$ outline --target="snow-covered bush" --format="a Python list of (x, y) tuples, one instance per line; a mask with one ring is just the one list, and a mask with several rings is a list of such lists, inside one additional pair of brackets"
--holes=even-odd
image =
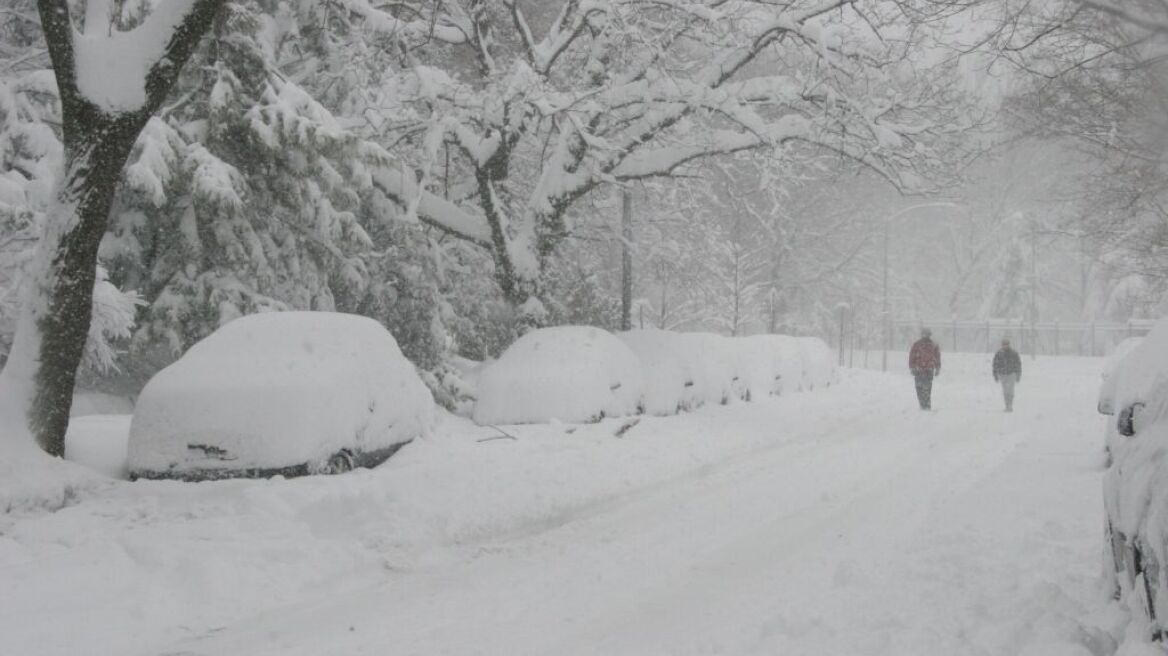
[(829, 346), (821, 339), (816, 337), (799, 337), (798, 342), (803, 351), (804, 377), (805, 389), (811, 389), (828, 386), (838, 381), (838, 372), (836, 364), (836, 356)]
[(571, 422), (594, 421), (604, 417), (630, 415), (638, 412), (644, 387), (641, 364), (636, 355), (620, 340), (606, 331), (590, 327), (562, 326), (531, 331), (516, 341), (496, 360), (483, 368), (478, 379), (474, 420), (481, 424), (503, 424), (534, 423), (556, 420)]
[(617, 335), (636, 355), (640, 362), (644, 379), (643, 407), (646, 413), (660, 416), (669, 415), (696, 407), (700, 402), (695, 394), (696, 378), (694, 368), (695, 358), (686, 354), (685, 340), (677, 333), (654, 329), (626, 331)]
[(353, 315), (318, 312), (292, 312), (251, 315), (232, 321), (192, 347), (184, 356), (151, 379), (138, 399), (132, 423), (128, 451), (129, 470), (135, 475), (191, 478), (247, 475), (302, 465), (307, 472), (324, 471), (334, 456), (345, 452), (358, 465), (366, 458), (385, 459), (396, 447), (428, 432), (433, 416), (433, 400), (412, 366), (403, 356), (392, 336), (374, 320)]

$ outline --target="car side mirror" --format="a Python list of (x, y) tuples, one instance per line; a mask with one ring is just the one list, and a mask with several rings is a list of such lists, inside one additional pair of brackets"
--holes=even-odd
[(1137, 402), (1124, 407), (1120, 412), (1117, 418), (1117, 431), (1122, 435), (1130, 437), (1135, 435), (1134, 418), (1137, 408), (1143, 408), (1145, 403)]

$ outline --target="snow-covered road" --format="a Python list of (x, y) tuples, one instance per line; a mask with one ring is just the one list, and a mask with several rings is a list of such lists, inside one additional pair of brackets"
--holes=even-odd
[(908, 377), (846, 370), (842, 384), (825, 390), (665, 418), (646, 418), (618, 439), (616, 421), (594, 426), (507, 427), (517, 439), (476, 441), (497, 433), (450, 419), (436, 438), (409, 448), (380, 470), (341, 477), (265, 482), (119, 484), (58, 514), (0, 520), (0, 653), (25, 654), (926, 654), (1110, 654), (1123, 617), (1100, 590), (1100, 418), (1093, 411), (1100, 361), (1070, 358), (1029, 361), (1013, 415), (1003, 413), (983, 355), (949, 357), (935, 391), (935, 413), (918, 411)]

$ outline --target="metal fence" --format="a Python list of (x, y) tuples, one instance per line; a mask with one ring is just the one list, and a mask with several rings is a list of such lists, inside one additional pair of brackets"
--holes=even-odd
[(933, 338), (945, 349), (957, 352), (994, 352), (1003, 338), (1008, 338), (1019, 352), (1028, 355), (1061, 355), (1104, 356), (1110, 354), (1117, 344), (1127, 338), (1147, 335), (1156, 320), (1133, 320), (1123, 323), (1101, 322), (1044, 322), (1030, 323), (1020, 320), (999, 319), (989, 320), (894, 320), (889, 322), (887, 345), (880, 325), (859, 325), (853, 321), (841, 321), (833, 347), (838, 348), (841, 365), (854, 362), (857, 354), (879, 352), (885, 348), (892, 351), (907, 351), (920, 334), (920, 329), (927, 326), (932, 330)]

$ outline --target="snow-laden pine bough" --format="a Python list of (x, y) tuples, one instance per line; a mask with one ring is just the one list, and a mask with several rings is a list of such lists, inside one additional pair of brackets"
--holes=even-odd
[(1142, 342), (1127, 344), (1107, 365), (1098, 400), (1098, 411), (1111, 416), (1105, 434), (1110, 465), (1104, 476), (1105, 534), (1105, 577), (1115, 594), (1132, 612), (1135, 631), (1127, 633), (1161, 640), (1168, 631), (1168, 319), (1160, 321)]
[(434, 400), (390, 334), (374, 320), (353, 315), (319, 312), (262, 313), (234, 320), (191, 348), (184, 356), (151, 379), (140, 396), (132, 420), (128, 450), (128, 469), (132, 478), (199, 480), (238, 477), (294, 476), (318, 473), (337, 473), (380, 464), (408, 442), (429, 432), (434, 417)]

